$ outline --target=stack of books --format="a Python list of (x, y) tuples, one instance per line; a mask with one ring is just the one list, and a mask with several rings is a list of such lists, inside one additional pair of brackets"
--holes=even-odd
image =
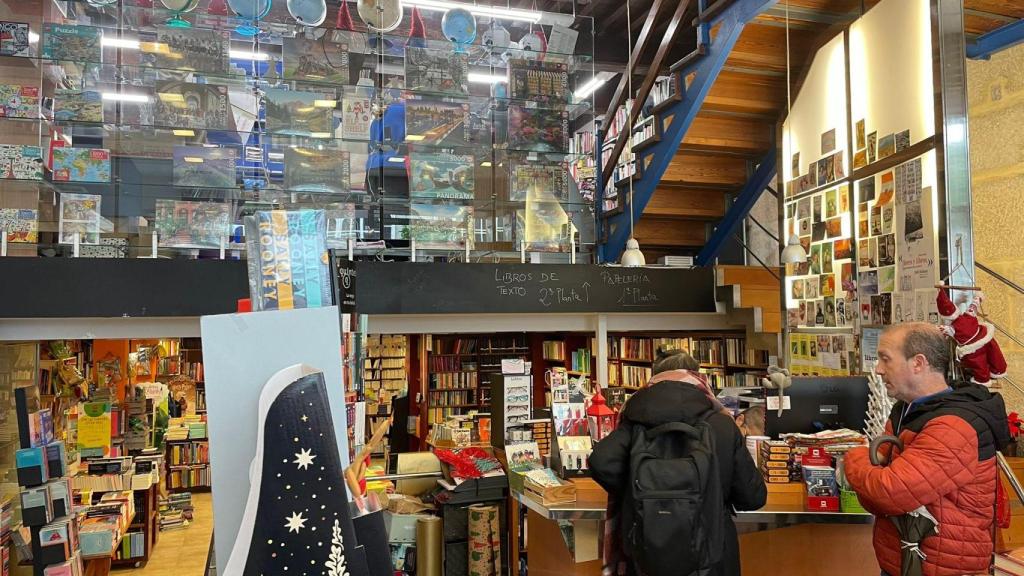
[(995, 567), (994, 574), (997, 576), (1024, 576), (1024, 548), (1020, 548), (1001, 553), (995, 555)]

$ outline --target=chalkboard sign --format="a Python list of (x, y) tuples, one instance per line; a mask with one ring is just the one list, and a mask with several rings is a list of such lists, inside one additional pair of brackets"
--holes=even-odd
[(451, 264), (396, 262), (358, 262), (356, 268), (359, 279), (356, 301), (357, 312), (364, 314), (396, 314), (555, 313), (674, 312), (707, 313), (716, 311), (714, 270), (710, 268), (690, 269), (655, 268), (628, 268), (587, 265), (496, 264)]
[(335, 256), (332, 250), (332, 258), (335, 268), (335, 276), (334, 280), (335, 290), (335, 300), (339, 307), (341, 313), (346, 313), (350, 314), (356, 312), (356, 263), (343, 256)]

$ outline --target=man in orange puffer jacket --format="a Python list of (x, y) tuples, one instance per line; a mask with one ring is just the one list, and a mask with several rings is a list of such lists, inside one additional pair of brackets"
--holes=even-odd
[(901, 542), (890, 516), (901, 516), (924, 505), (939, 523), (938, 534), (926, 538), (921, 545), (925, 576), (954, 576), (987, 572), (992, 561), (996, 496), (999, 479), (995, 453), (1010, 441), (1005, 406), (1002, 397), (977, 384), (952, 389), (944, 377), (950, 360), (949, 345), (937, 326), (925, 323), (908, 323), (887, 328), (879, 339), (877, 373), (883, 378), (889, 395), (897, 399), (886, 427), (886, 434), (898, 436), (903, 443), (903, 452), (894, 449), (888, 454), (889, 466), (872, 466), (867, 448), (852, 449), (845, 458), (845, 474), (865, 508), (878, 517), (874, 529), (874, 549), (883, 574), (899, 575), (901, 567)]

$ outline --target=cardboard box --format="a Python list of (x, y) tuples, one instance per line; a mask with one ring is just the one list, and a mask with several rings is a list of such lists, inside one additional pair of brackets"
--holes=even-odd
[(840, 499), (838, 496), (822, 497), (808, 496), (807, 501), (807, 510), (815, 512), (838, 512), (840, 509)]

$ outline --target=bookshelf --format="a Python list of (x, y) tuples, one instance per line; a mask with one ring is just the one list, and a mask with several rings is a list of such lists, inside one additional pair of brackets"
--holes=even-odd
[(185, 439), (181, 440), (165, 440), (166, 461), (165, 486), (169, 492), (178, 492), (185, 491), (196, 492), (209, 491), (211, 487), (211, 482), (209, 460), (209, 448), (207, 439)]
[(622, 334), (609, 336), (608, 387), (619, 386), (630, 388), (641, 388), (652, 376), (654, 361), (658, 349), (672, 349), (687, 352), (700, 364), (700, 371), (716, 389), (735, 386), (744, 387), (757, 385), (757, 378), (767, 370), (768, 351), (747, 348), (745, 337), (739, 333), (724, 333), (695, 332), (682, 334)]
[[(392, 416), (393, 410), (392, 399), (408, 395), (409, 370), (408, 365), (408, 337), (404, 335), (377, 334), (366, 336), (364, 340), (363, 371), (363, 387), (366, 409), (367, 431), (373, 431), (382, 420)], [(386, 439), (376, 453), (381, 453), (389, 443)]]
[(135, 500), (135, 516), (132, 520), (120, 544), (115, 550), (112, 567), (130, 567), (139, 568), (145, 566), (148, 562), (159, 538), (158, 513), (158, 485), (154, 482), (147, 490), (137, 490), (133, 492)]

